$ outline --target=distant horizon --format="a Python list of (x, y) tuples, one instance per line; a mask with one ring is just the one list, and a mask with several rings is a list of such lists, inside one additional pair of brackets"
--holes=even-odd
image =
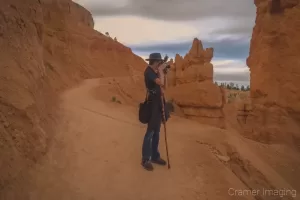
[(173, 0), (172, 9), (164, 9), (170, 7), (169, 2), (163, 1), (157, 1), (153, 4), (146, 0), (73, 0), (87, 9), (91, 12), (95, 23), (94, 29), (103, 33), (108, 32), (112, 38), (116, 37), (119, 42), (129, 47), (137, 55), (143, 58), (147, 57), (152, 52), (158, 52), (174, 57), (176, 53), (184, 55), (188, 52), (192, 44), (193, 39), (197, 38), (202, 41), (204, 48), (214, 47), (214, 56), (212, 62), (214, 66), (214, 74), (217, 80), (229, 80), (232, 82), (250, 82), (250, 73), (246, 64), (246, 60), (249, 55), (250, 43), (252, 32), (255, 22), (256, 8), (253, 2), (248, 0), (229, 0), (225, 1), (215, 0), (211, 0), (204, 3), (201, 1), (188, 0), (184, 2), (177, 0)]
[(235, 81), (237, 82), (229, 81), (219, 81), (215, 80), (213, 81), (219, 83), (217, 84), (226, 83), (227, 84), (232, 83), (236, 84), (240, 87), (243, 86), (245, 87), (250, 86), (250, 81), (249, 83), (245, 81)]

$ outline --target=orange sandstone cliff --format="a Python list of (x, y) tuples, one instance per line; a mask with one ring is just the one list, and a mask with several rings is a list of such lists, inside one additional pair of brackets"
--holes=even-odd
[(245, 127), (245, 135), (250, 138), (270, 143), (277, 143), (286, 142), (297, 145), (299, 148), (300, 142), (300, 66), (299, 52), (300, 48), (300, 1), (280, 0), (282, 1), (275, 0), (271, 1), (267, 0), (255, 0), (257, 11), (256, 23), (253, 31), (249, 56), (247, 62), (251, 72), (251, 88), (252, 112)]
[(32, 164), (37, 163), (47, 151), (56, 128), (56, 122), (59, 117), (59, 113), (53, 113), (57, 100), (57, 93), (78, 83), (83, 79), (87, 78), (113, 76), (129, 76), (132, 70), (141, 71), (146, 64), (140, 57), (135, 56), (129, 48), (93, 30), (94, 23), (91, 14), (82, 7), (69, 0), (28, 0), (24, 1), (16, 0), (0, 1), (0, 113), (0, 192), (13, 181), (18, 182)]
[(195, 38), (191, 48), (184, 58), (177, 54), (175, 58), (175, 63), (171, 62), (170, 61), (171, 67), (168, 77), (168, 98), (172, 99), (181, 109), (183, 113), (187, 118), (196, 120), (202, 123), (208, 124), (219, 127), (224, 128), (224, 116), (222, 110), (224, 104), (223, 93), (221, 89), (213, 83), (213, 65), (210, 63), (213, 57), (213, 49), (211, 48), (204, 49), (201, 41)]

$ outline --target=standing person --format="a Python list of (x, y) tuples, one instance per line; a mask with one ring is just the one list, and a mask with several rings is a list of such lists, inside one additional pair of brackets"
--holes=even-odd
[(162, 62), (163, 60), (160, 53), (152, 53), (147, 60), (149, 64), (145, 70), (144, 75), (148, 98), (151, 108), (151, 117), (147, 125), (147, 129), (144, 138), (142, 149), (142, 166), (147, 170), (152, 171), (153, 169), (152, 162), (161, 165), (166, 165), (166, 161), (161, 158), (158, 148), (159, 142), (160, 129), (162, 121), (162, 108), (161, 95), (164, 93), (163, 88), (164, 85), (162, 81), (159, 76), (159, 68), (162, 69), (167, 66)]

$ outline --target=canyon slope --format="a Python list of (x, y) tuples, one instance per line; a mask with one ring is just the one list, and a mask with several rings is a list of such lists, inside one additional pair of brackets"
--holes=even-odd
[(60, 1), (13, 0), (0, 2), (0, 44), (1, 48), (0, 59), (0, 134), (0, 178), (0, 190), (14, 180), (18, 180), (27, 169), (40, 160), (41, 156), (45, 155), (54, 136), (56, 127), (59, 120), (59, 115), (57, 108), (58, 95), (67, 88), (74, 87), (84, 79), (97, 77), (120, 76), (131, 76), (133, 72), (143, 70), (146, 63), (139, 57), (133, 54), (129, 48), (98, 32), (93, 29), (94, 23), (91, 14), (81, 6), (68, 0)]

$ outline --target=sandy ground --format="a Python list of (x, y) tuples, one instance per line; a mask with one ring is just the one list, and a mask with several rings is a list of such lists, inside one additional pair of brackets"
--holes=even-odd
[[(254, 195), (230, 195), (234, 190), (247, 190), (249, 185), (243, 176), (243, 172), (239, 172), (233, 168), (228, 167), (226, 155), (222, 157), (222, 147), (220, 146), (221, 151), (216, 149), (219, 143), (230, 140), (224, 130), (203, 125), (177, 117), (172, 117), (167, 125), (171, 169), (156, 165), (153, 172), (145, 171), (140, 164), (142, 142), (146, 126), (140, 124), (137, 119), (137, 110), (117, 103), (100, 101), (94, 97), (94, 89), (99, 87), (100, 79), (87, 80), (78, 87), (64, 93), (62, 97), (61, 111), (63, 115), (62, 125), (58, 129), (57, 137), (46, 159), (35, 169), (31, 173), (34, 178), (27, 180), (28, 188), (28, 196), (21, 199), (40, 200), (131, 200), (151, 200), (208, 199), (212, 200), (243, 199), (255, 199)], [(271, 169), (267, 167), (263, 169), (272, 176), (274, 182), (281, 183), (274, 186), (291, 187), (283, 180)], [(234, 142), (240, 143), (240, 147), (248, 157), (254, 157), (243, 144), (243, 140), (237, 137)], [(162, 130), (160, 146), (161, 155), (165, 158), (164, 134)], [(259, 159), (256, 163), (258, 168), (263, 165)], [(253, 181), (260, 182), (264, 178), (259, 179), (254, 177)], [(103, 89), (103, 95), (107, 95)], [(269, 182), (265, 181), (266, 187)]]

